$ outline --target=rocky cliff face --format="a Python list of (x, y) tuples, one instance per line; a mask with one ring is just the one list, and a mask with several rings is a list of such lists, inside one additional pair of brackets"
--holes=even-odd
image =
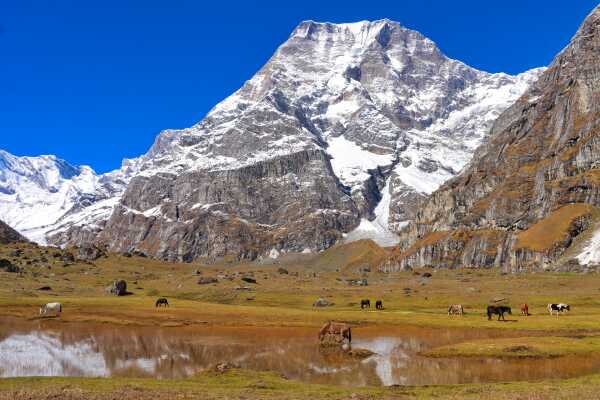
[(39, 230), (41, 238), (53, 244), (78, 244), (98, 240), (116, 251), (139, 250), (161, 258), (189, 260), (202, 257), (212, 259), (221, 257), (250, 258), (286, 251), (318, 251), (340, 240), (372, 238), (387, 246), (398, 242), (395, 232), (415, 217), (415, 205), (465, 166), (480, 143), (485, 140), (493, 120), (528, 88), (542, 70), (532, 70), (517, 76), (484, 73), (445, 56), (431, 40), (390, 20), (344, 24), (308, 22), (302, 22), (262, 69), (239, 90), (216, 106), (200, 123), (188, 129), (162, 131), (147, 154), (126, 163), (122, 169), (98, 178), (123, 184), (109, 194), (99, 183), (89, 196), (74, 196), (88, 200), (83, 207), (70, 207)]
[(0, 220), (0, 244), (6, 244), (18, 242), (27, 242), (26, 238), (6, 224)]
[(447, 182), (421, 205), (414, 221), (402, 233), (402, 241), (394, 256), (383, 265), (384, 271), (429, 265), (440, 267), (484, 267), (499, 266), (515, 270), (530, 267), (556, 267), (565, 260), (566, 251), (573, 246), (587, 229), (593, 226), (599, 214), (600, 198), (600, 67), (600, 8), (589, 15), (567, 47), (558, 55), (536, 83), (513, 105), (504, 112), (494, 124), (489, 140), (476, 153), (468, 168), (457, 177)]

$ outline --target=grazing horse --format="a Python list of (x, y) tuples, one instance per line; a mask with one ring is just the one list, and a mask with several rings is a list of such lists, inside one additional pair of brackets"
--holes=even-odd
[(156, 307), (164, 306), (167, 307), (169, 306), (169, 304), (166, 298), (162, 297), (164, 298), (161, 298), (157, 299), (155, 306)]
[(512, 312), (510, 307), (506, 306), (495, 306), (491, 305), (487, 307), (487, 312), (488, 320), (491, 320), (493, 314), (497, 314), (498, 316), (498, 321), (502, 320), (505, 321), (504, 314), (507, 313), (511, 315), (512, 315)]
[(364, 299), (362, 300), (361, 301), (361, 309), (368, 308), (370, 308), (370, 300), (368, 299)]
[(347, 339), (349, 344), (352, 341), (351, 328), (348, 324), (329, 321), (320, 329), (318, 336), (320, 341), (322, 342), (324, 338), (327, 334), (334, 335), (340, 335), (343, 339)]
[(454, 314), (459, 315), (463, 315), (464, 314), (464, 310), (463, 306), (459, 304), (454, 304), (456, 305), (450, 305), (448, 309), (448, 315), (452, 315)]
[(44, 305), (40, 306), (39, 313), (41, 315), (46, 315), (50, 313), (54, 314), (54, 316), (59, 316), (62, 311), (62, 307), (61, 303), (55, 302), (51, 303), (48, 303)]
[(382, 300), (376, 300), (376, 309), (379, 310), (383, 310), (383, 304)]
[(520, 306), (521, 314), (522, 315), (527, 316), (531, 315), (529, 313), (528, 306), (527, 304), (523, 304)]
[(553, 304), (548, 304), (547, 308), (551, 316), (555, 311), (557, 316), (561, 313), (568, 311), (570, 311), (570, 307), (568, 304), (562, 303), (551, 303)]

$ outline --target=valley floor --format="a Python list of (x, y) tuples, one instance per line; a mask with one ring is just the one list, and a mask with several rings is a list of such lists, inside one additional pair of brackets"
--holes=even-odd
[[(0, 248), (0, 256), (23, 266), (23, 274), (0, 272), (0, 316), (30, 321), (38, 321), (37, 308), (45, 302), (60, 301), (65, 309), (55, 323), (99, 323), (117, 326), (183, 327), (210, 326), (303, 327), (316, 330), (327, 320), (345, 321), (356, 326), (383, 330), (392, 326), (464, 329), (487, 332), (486, 337), (428, 350), (427, 357), (547, 358), (600, 354), (600, 274), (543, 273), (503, 274), (496, 270), (424, 270), (387, 275), (375, 272), (359, 273), (356, 268), (368, 266), (369, 258), (362, 255), (358, 263), (330, 252), (313, 259), (309, 258), (259, 264), (201, 266), (197, 264), (166, 263), (142, 258), (113, 255), (87, 263), (64, 263), (58, 250), (22, 246)], [(234, 369), (223, 373), (208, 371), (188, 379), (112, 378), (18, 378), (0, 379), (0, 399), (76, 399), (91, 398), (166, 399), (177, 398), (312, 399), (316, 398), (341, 399), (395, 398), (592, 399), (600, 392), (600, 373), (567, 379), (555, 379), (532, 382), (490, 383), (456, 385), (349, 388), (304, 383), (286, 379), (273, 373)], [(500, 299), (513, 307), (513, 314), (507, 317), (507, 322), (488, 321), (483, 311), (489, 302)], [(104, 289), (114, 279), (126, 279), (131, 294), (123, 297), (109, 296)], [(545, 306), (553, 301), (571, 304), (571, 313), (557, 317), (548, 315)], [(362, 298), (383, 299), (384, 311), (359, 310)], [(463, 304), (465, 316), (447, 316), (448, 304)], [(157, 310), (153, 304), (159, 296), (168, 297), (171, 308)], [(320, 297), (335, 305), (315, 310), (312, 305)], [(348, 279), (368, 278), (368, 286), (350, 286)], [(531, 315), (527, 317), (518, 315), (520, 303), (528, 303)], [(202, 277), (217, 277), (218, 283), (200, 285), (196, 282)], [(257, 284), (241, 281), (241, 276), (253, 276)], [(25, 251), (14, 257), (17, 247)], [(48, 285), (52, 290), (37, 290)]]

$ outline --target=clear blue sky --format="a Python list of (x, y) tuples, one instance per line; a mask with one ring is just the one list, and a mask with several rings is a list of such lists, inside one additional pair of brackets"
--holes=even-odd
[(74, 164), (89, 164), (101, 173), (118, 167), (122, 158), (138, 156), (146, 151), (159, 131), (168, 128), (183, 128), (195, 124), (218, 102), (238, 88), (258, 70), (301, 20), (311, 19), (319, 21), (344, 22), (389, 18), (421, 32), (436, 42), (447, 55), (482, 70), (515, 73), (546, 64), (566, 45), (583, 19), (598, 3), (585, 0), (422, 1), (284, 0), (269, 2), (215, 0), (211, 1), (93, 0), (59, 1), (0, 0), (0, 148), (18, 155), (55, 154)]

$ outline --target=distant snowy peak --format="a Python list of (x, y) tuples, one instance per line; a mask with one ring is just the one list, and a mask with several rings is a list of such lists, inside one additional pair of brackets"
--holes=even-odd
[(0, 149), (0, 218), (32, 240), (45, 244), (47, 232), (56, 228), (56, 224), (68, 215), (80, 212), (99, 201), (119, 197), (125, 189), (133, 172), (131, 167), (125, 162), (123, 168), (100, 176), (89, 166), (73, 166), (66, 161), (51, 155), (33, 157), (13, 155)]
[(65, 180), (69, 180), (82, 173), (95, 175), (91, 169), (87, 167), (78, 168), (71, 165), (67, 162), (52, 155), (47, 155), (36, 157), (18, 157), (0, 149), (0, 192), (7, 194), (14, 194), (16, 189), (20, 184), (25, 183), (38, 186), (42, 189), (50, 191), (56, 191)]

